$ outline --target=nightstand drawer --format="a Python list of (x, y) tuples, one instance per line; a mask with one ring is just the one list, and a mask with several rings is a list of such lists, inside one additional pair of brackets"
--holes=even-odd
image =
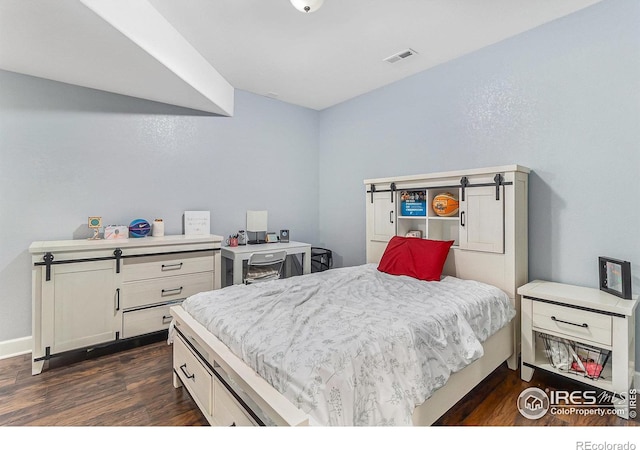
[(177, 253), (169, 256), (165, 255), (155, 255), (125, 258), (123, 262), (122, 277), (124, 282), (179, 275), (210, 271), (214, 270), (214, 255), (213, 251), (200, 251), (189, 253)]
[(191, 352), (180, 336), (176, 336), (173, 344), (174, 348), (173, 353), (173, 367), (182, 382), (196, 401), (207, 415), (211, 415), (212, 407), (213, 376)]
[(172, 318), (170, 311), (170, 307), (179, 304), (179, 302), (131, 311), (123, 312), (123, 319), (122, 338), (126, 338), (168, 329), (170, 323)]
[(611, 316), (604, 314), (537, 301), (534, 301), (532, 307), (532, 326), (536, 328), (550, 331), (574, 338), (581, 341), (585, 340), (609, 346), (612, 344), (612, 321)]
[(121, 289), (120, 296), (121, 308), (125, 309), (175, 301), (179, 300), (200, 292), (213, 290), (214, 282), (214, 276), (213, 272), (205, 272), (190, 275), (169, 277), (144, 281), (125, 283)]

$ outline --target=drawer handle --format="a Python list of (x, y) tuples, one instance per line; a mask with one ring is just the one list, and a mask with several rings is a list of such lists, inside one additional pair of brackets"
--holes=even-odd
[(181, 261), (180, 263), (172, 264), (162, 264), (161, 271), (178, 270), (182, 268), (183, 263)]
[(170, 323), (173, 318), (174, 317), (170, 315), (168, 316), (163, 316), (162, 318), (162, 322), (163, 324), (167, 324)]
[(187, 378), (188, 379), (193, 379), (195, 382), (195, 374), (189, 374), (186, 369), (187, 364), (186, 363), (182, 365), (181, 364), (180, 368), (184, 374)]
[(575, 326), (584, 328), (588, 328), (588, 324), (587, 323), (579, 324), (561, 320), (556, 318), (555, 316), (551, 316), (551, 320), (557, 322), (563, 323)]
[(178, 287), (180, 288), (166, 289), (162, 289), (162, 296), (169, 295), (178, 294), (182, 292), (183, 287)]

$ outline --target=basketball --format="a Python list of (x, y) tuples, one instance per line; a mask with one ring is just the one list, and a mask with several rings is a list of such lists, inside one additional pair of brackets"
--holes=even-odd
[(449, 192), (437, 194), (434, 198), (432, 204), (433, 211), (439, 216), (446, 217), (455, 216), (458, 212), (459, 207), (459, 203), (457, 199)]
[(131, 222), (129, 226), (129, 230), (131, 237), (138, 238), (144, 237), (148, 235), (151, 230), (151, 226), (149, 222), (143, 219), (136, 219)]

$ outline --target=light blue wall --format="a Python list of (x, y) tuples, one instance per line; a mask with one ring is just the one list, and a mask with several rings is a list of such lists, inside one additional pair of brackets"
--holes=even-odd
[(237, 90), (234, 118), (203, 116), (186, 110), (0, 71), (0, 341), (29, 335), (31, 322), (29, 245), (33, 240), (70, 239), (86, 232), (86, 216), (102, 215), (107, 223), (126, 223), (137, 217), (166, 219), (168, 233), (179, 233), (181, 212), (190, 209), (210, 209), (213, 233), (228, 234), (243, 226), (245, 209), (268, 209), (270, 229), (291, 228), (293, 238), (332, 248), (338, 265), (356, 265), (365, 261), (363, 179), (516, 163), (530, 167), (530, 277), (591, 286), (597, 286), (596, 257), (604, 255), (632, 261), (634, 291), (640, 292), (640, 184), (637, 180), (640, 163), (640, 4), (638, 0), (606, 0), (590, 8), (319, 113)]
[(598, 286), (597, 256), (607, 256), (631, 261), (634, 293), (640, 293), (640, 48), (640, 3), (636, 0), (609, 0), (498, 44), (323, 111), (320, 117), (320, 240), (336, 253), (338, 264), (353, 265), (365, 262), (365, 208), (364, 179), (510, 164), (515, 163), (531, 168), (529, 204), (529, 259), (530, 277), (594, 287)]
[(320, 240), (336, 251), (345, 266), (365, 262), (363, 179), (444, 171), (517, 163), (531, 168), (530, 190), (530, 276), (594, 286), (598, 283), (596, 260), (600, 254), (634, 261), (634, 285), (640, 290), (640, 146), (640, 4), (635, 0), (607, 1), (524, 34), (321, 112), (320, 120)]
[(236, 90), (236, 115), (232, 118), (202, 115), (188, 110), (7, 72), (0, 72), (0, 341), (31, 335), (31, 303), (30, 256), (27, 250), (32, 241), (80, 238), (90, 235), (86, 226), (88, 215), (101, 215), (105, 224), (128, 224), (138, 216), (150, 221), (157, 217), (165, 219), (166, 234), (182, 234), (181, 216), (185, 210), (210, 210), (212, 233), (226, 235), (244, 228), (246, 209), (266, 209), (269, 213), (269, 229), (289, 228), (293, 239), (314, 243), (317, 239), (318, 209), (316, 200), (318, 191), (318, 112)]

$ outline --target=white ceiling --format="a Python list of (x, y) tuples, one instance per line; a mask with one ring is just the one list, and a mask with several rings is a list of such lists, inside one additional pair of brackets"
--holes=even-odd
[[(0, 68), (7, 70), (231, 116), (234, 106), (228, 104), (228, 94), (236, 88), (314, 109), (321, 110), (512, 36), (596, 3), (601, 0), (325, 0), (321, 9), (311, 14), (300, 13), (286, 0), (0, 0)], [(393, 64), (383, 62), (385, 58), (409, 48), (418, 54)]]

